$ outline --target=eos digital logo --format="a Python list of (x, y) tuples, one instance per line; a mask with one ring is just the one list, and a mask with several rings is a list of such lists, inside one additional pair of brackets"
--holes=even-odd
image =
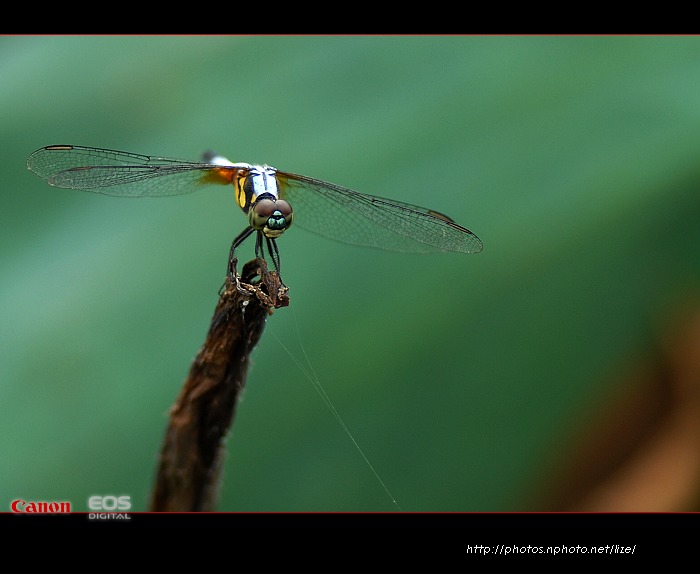
[(119, 496), (107, 495), (103, 496), (99, 495), (93, 495), (88, 500), (88, 507), (90, 512), (87, 519), (94, 520), (130, 520), (132, 516), (120, 511), (127, 511), (131, 509), (131, 503), (130, 496), (126, 495)]

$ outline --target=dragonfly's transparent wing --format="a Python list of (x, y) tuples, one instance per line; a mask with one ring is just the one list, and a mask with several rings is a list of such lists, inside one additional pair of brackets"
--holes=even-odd
[(294, 210), (294, 224), (330, 238), (357, 245), (414, 253), (444, 251), (475, 253), (483, 250), (482, 242), (474, 233), (452, 221), (449, 217), (429, 209), (392, 200), (366, 195), (341, 186), (293, 173), (278, 171), (278, 178), (283, 184), (283, 197), (289, 201)]
[[(295, 212), (295, 224), (334, 239), (354, 244), (408, 252), (454, 251), (469, 253), (481, 251), (483, 245), (477, 236), (438, 212), (417, 206), (359, 193), (347, 188), (293, 173), (277, 171), (283, 197), (291, 203)], [(89, 147), (66, 145), (55, 145), (36, 150), (27, 160), (27, 167), (56, 187), (89, 191), (124, 197), (154, 197), (176, 195), (191, 192), (208, 183), (226, 184), (231, 183), (237, 171), (250, 168), (249, 164), (234, 164), (220, 158), (207, 162), (196, 162)]]
[(120, 151), (69, 145), (56, 145), (39, 149), (30, 155), (27, 161), (27, 167), (52, 185), (63, 188), (83, 190), (124, 197), (156, 197), (183, 194), (196, 190), (201, 184), (210, 183), (228, 184), (232, 174), (222, 176), (226, 172), (237, 168), (230, 166), (159, 157), (154, 157)]

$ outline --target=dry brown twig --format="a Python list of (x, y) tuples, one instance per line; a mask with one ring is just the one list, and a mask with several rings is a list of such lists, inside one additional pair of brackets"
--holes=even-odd
[(224, 461), (226, 438), (234, 418), (236, 406), (245, 385), (251, 353), (259, 340), (264, 328), (266, 317), (276, 309), (288, 305), (287, 287), (282, 283), (277, 271), (269, 272), (263, 259), (256, 259), (246, 264), (241, 275), (237, 274), (234, 259), (231, 264), (231, 273), (222, 289), (206, 340), (192, 364), (183, 388), (170, 412), (170, 419), (161, 449), (150, 509), (155, 512), (186, 512), (214, 510), (218, 499), (221, 469)]

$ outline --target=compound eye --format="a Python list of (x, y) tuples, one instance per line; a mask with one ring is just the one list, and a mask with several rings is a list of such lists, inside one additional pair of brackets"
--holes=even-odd
[(293, 213), (292, 206), (285, 200), (280, 199), (275, 202), (276, 208), (285, 219), (287, 222), (287, 228), (291, 225), (293, 217)]
[(258, 217), (266, 219), (275, 211), (276, 207), (276, 202), (272, 200), (268, 199), (263, 199), (258, 201), (255, 205), (253, 209)]
[(287, 229), (291, 224), (292, 220), (292, 209), (290, 204), (283, 200), (262, 199), (255, 204), (249, 213), (249, 220), (250, 224), (254, 229), (266, 232), (276, 232), (280, 233)]

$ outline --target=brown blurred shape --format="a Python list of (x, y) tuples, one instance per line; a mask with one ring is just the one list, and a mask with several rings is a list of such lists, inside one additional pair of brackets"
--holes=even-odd
[(700, 510), (700, 305), (694, 303), (676, 316), (661, 335), (653, 357), (639, 362), (617, 387), (621, 390), (609, 401), (609, 408), (588, 422), (585, 436), (566, 447), (565, 460), (552, 477), (544, 510), (582, 512), (684, 512)]

